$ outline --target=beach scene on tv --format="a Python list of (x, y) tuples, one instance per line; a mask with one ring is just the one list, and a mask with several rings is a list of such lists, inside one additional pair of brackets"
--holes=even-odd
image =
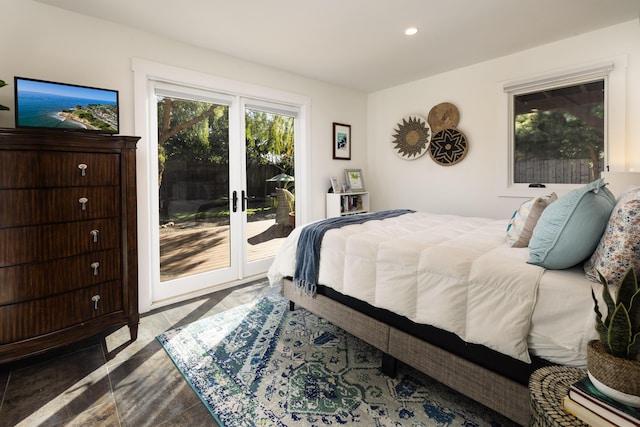
[(16, 78), (16, 127), (54, 128), (59, 129), (80, 129), (110, 133), (118, 133), (118, 100), (116, 91), (70, 85), (26, 79)]

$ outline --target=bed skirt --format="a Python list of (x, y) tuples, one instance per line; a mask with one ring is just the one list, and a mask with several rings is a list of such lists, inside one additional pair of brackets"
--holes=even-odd
[(440, 382), (488, 407), (522, 425), (528, 425), (530, 414), (529, 391), (525, 381), (517, 381), (502, 375), (406, 332), (401, 329), (391, 321), (381, 321), (330, 297), (320, 294), (309, 296), (300, 292), (289, 278), (283, 281), (282, 294), (293, 303), (298, 304), (375, 347), (387, 355), (411, 366)]

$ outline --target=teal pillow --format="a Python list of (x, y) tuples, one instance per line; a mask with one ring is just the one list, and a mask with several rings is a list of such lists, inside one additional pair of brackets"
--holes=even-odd
[(572, 191), (561, 197), (545, 209), (534, 229), (529, 243), (530, 253), (529, 263), (551, 269), (564, 269), (569, 268), (585, 260), (594, 252), (603, 233), (616, 201), (615, 197), (606, 187), (603, 178), (590, 183), (583, 187)]

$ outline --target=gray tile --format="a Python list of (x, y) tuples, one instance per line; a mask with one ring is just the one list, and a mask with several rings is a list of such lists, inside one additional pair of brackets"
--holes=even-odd
[(93, 346), (58, 358), (15, 370), (11, 373), (0, 413), (0, 418), (8, 425), (16, 425), (22, 421), (25, 425), (55, 425), (74, 418), (79, 414), (98, 406), (113, 402), (107, 371), (104, 365), (104, 357), (100, 346)]
[(109, 372), (113, 389), (114, 396), (120, 416), (125, 426), (152, 426), (173, 418), (201, 401), (186, 381), (163, 349), (159, 349), (156, 353), (133, 357), (118, 365)]
[(9, 365), (4, 366), (0, 364), (0, 402), (2, 402), (4, 397), (5, 390), (8, 382), (11, 370), (9, 366)]
[(154, 337), (171, 328), (171, 324), (162, 313), (152, 313), (141, 318), (138, 330), (138, 336), (136, 341), (130, 342), (129, 327), (123, 327), (119, 329), (105, 338), (106, 348), (107, 352), (106, 356), (108, 366), (116, 365), (123, 362), (132, 357), (138, 357), (148, 353), (153, 354), (161, 347)]
[(197, 320), (205, 318), (232, 308), (252, 301), (261, 297), (270, 292), (278, 292), (278, 289), (273, 289), (269, 288), (268, 283), (264, 277), (253, 282), (234, 288), (221, 291), (205, 296), (193, 299), (186, 302), (165, 307), (158, 310), (166, 316), (173, 328), (191, 323)]
[(92, 407), (70, 420), (57, 424), (56, 427), (117, 427), (121, 426), (114, 401), (109, 402), (95, 407)]
[(166, 318), (170, 324), (170, 329), (188, 324), (192, 322), (209, 316), (212, 310), (220, 304), (221, 298), (218, 295), (214, 296), (197, 298), (176, 306), (169, 306), (161, 309), (161, 312)]
[(185, 410), (184, 412), (168, 420), (164, 423), (159, 425), (163, 427), (189, 427), (198, 426), (219, 427), (219, 425), (206, 408), (201, 402)]

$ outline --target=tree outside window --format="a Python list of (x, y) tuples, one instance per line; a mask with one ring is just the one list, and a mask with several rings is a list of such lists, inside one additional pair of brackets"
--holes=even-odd
[(565, 86), (513, 95), (513, 180), (515, 184), (530, 183), (584, 184), (599, 178), (604, 168), (605, 138), (605, 83), (604, 79)]

